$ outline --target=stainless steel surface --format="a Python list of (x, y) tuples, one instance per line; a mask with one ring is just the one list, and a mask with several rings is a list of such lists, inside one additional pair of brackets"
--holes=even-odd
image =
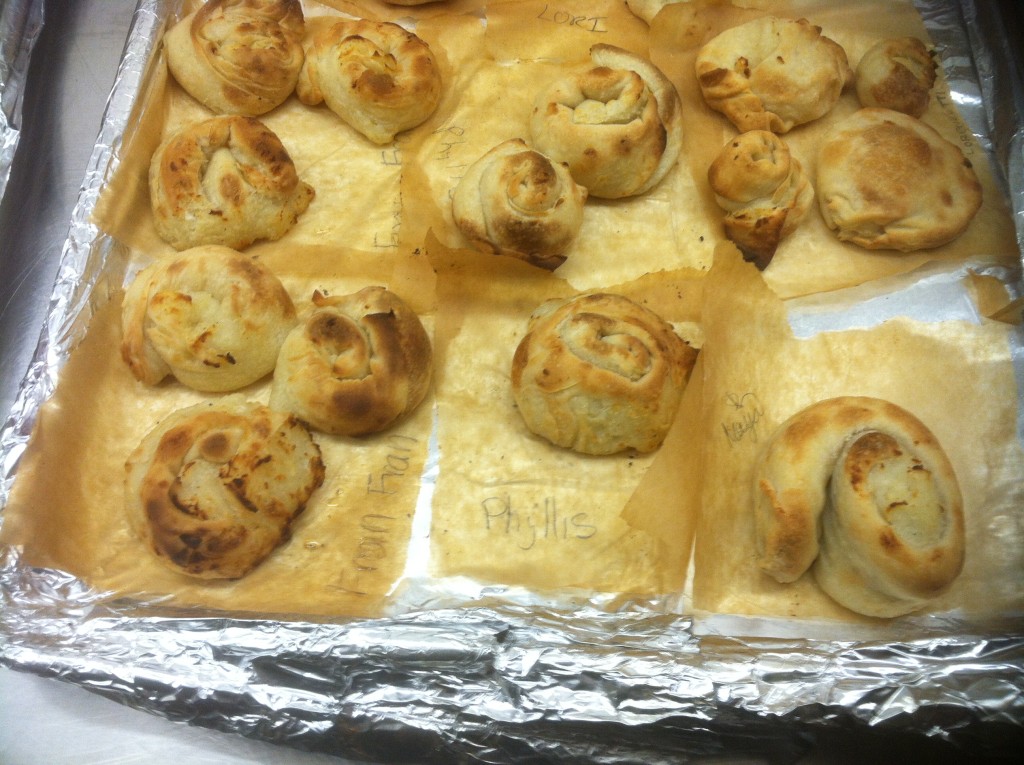
[(49, 0), (46, 4), (45, 25), (36, 46), (24, 94), (22, 135), (0, 212), (0, 410), (6, 418), (33, 355), (48, 307), (58, 261), (85, 171), (101, 123), (107, 95), (114, 80), (135, 6), (134, 0)]

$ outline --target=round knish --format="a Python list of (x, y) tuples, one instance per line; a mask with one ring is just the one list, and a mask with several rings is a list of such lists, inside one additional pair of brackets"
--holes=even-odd
[(869, 249), (890, 249), (906, 252), (942, 246), (962, 234), (981, 207), (983, 190), (974, 170), (962, 151), (921, 120), (889, 109), (863, 108), (839, 124), (826, 136), (819, 149), (816, 187), (820, 210), (827, 225), (834, 230), (838, 238)]
[(588, 454), (613, 454), (630, 448), (645, 453), (658, 449), (672, 423), (697, 353), (664, 320), (649, 310), (620, 295), (599, 293), (583, 295), (562, 303), (547, 303), (537, 310), (511, 361), (512, 393), (527, 429), (557, 445)]
[(149, 432), (126, 462), (125, 496), (128, 518), (137, 535), (162, 563), (181, 574), (203, 579), (234, 579), (244, 576), (261, 563), (287, 539), (292, 524), (324, 480), (325, 468), (318, 448), (305, 427), (294, 418), (238, 396), (229, 396), (215, 403), (206, 403), (174, 412)]
[(208, 0), (201, 7), (172, 26), (166, 34), (164, 44), (169, 70), (177, 82), (194, 98), (216, 113), (258, 116), (270, 111), (285, 101), (294, 91), (304, 57), (302, 43), (305, 27), (301, 3), (297, 0)]
[(359, 436), (379, 432), (393, 425), (416, 409), (426, 396), (432, 376), (433, 360), (430, 338), (418, 316), (399, 296), (383, 287), (371, 286), (350, 295), (329, 297), (314, 293), (311, 311), (288, 336), (280, 349), (269, 403), (275, 410), (291, 412), (315, 429), (333, 434)]

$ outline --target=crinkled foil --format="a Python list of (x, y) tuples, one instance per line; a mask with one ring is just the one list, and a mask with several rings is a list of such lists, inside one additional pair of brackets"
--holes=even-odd
[(0, 4), (0, 200), (3, 197), (20, 137), (20, 121), (25, 82), (32, 51), (43, 24), (43, 0), (6, 0)]
[[(660, 603), (634, 603), (617, 610), (549, 606), (511, 597), (487, 598), (487, 606), (454, 608), (442, 604), (394, 617), (313, 622), (179, 611), (111, 599), (59, 571), (32, 569), (20, 561), (16, 549), (0, 550), (0, 660), (8, 666), (72, 683), (119, 702), (170, 718), (303, 749), (386, 762), (672, 762), (716, 756), (796, 759), (824, 732), (857, 736), (869, 729), (906, 733), (952, 744), (976, 756), (999, 752), (1024, 729), (1024, 628), (1020, 621), (967, 628), (955, 622), (930, 622), (924, 636), (909, 640), (875, 635), (853, 640), (751, 637), (744, 621), (714, 620), (715, 633)], [(117, 163), (119, 145), (169, 2), (141, 0), (65, 247), (47, 323), (15, 409), (0, 433), (0, 505), (5, 502), (39, 406), (52, 391), (62, 362), (83, 332), (89, 314), (123, 278), (122, 253), (87, 222), (99, 189)], [(1004, 174), (1020, 241), (1024, 245), (1024, 184), (1020, 90), (1010, 78), (1010, 47), (1001, 29), (982, 24), (983, 33), (966, 31), (992, 11), (990, 5), (944, 0), (920, 5), (959, 106), (973, 131)]]

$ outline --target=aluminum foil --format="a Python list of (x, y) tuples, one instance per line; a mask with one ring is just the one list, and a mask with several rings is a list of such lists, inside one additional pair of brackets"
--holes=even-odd
[[(954, 619), (930, 619), (912, 640), (880, 633), (839, 642), (822, 636), (757, 637), (743, 619), (696, 620), (666, 602), (633, 602), (616, 610), (539, 602), (489, 588), (470, 593), (481, 605), (455, 607), (442, 601), (400, 615), (380, 619), (268, 620), (250, 615), (180, 611), (108, 597), (61, 571), (32, 569), (10, 548), (0, 551), (0, 662), (15, 668), (63, 680), (160, 716), (308, 750), (385, 762), (676, 762), (722, 756), (795, 760), (822, 737), (884, 732), (963, 748), (974, 757), (1004, 753), (1024, 736), (1024, 624), (1018, 618), (969, 629)], [(68, 237), (38, 351), (12, 414), (0, 432), (0, 506), (4, 505), (39, 407), (53, 390), (59, 368), (84, 331), (89, 315), (124, 278), (123, 253), (87, 222), (99, 189), (118, 163), (118, 148), (170, 1), (141, 0)], [(966, 30), (992, 9), (969, 0), (941, 0), (920, 5), (956, 100), (971, 129), (1002, 172), (1022, 245), (1024, 240), (1024, 183), (1020, 92), (1007, 65), (1009, 43), (1000, 29), (987, 25), (984, 36)]]
[(43, 24), (43, 0), (4, 0), (0, 5), (0, 201), (4, 195), (20, 137), (20, 122), (25, 83), (32, 51)]

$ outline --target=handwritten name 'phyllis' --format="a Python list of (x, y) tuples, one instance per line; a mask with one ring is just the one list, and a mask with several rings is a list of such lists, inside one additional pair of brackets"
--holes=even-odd
[(524, 510), (515, 506), (510, 495), (486, 498), (481, 504), (485, 529), (489, 532), (498, 534), (514, 540), (520, 549), (528, 550), (543, 542), (565, 542), (573, 540), (587, 540), (599, 531), (586, 512), (566, 512), (561, 509), (554, 498), (545, 498), (542, 504), (536, 504), (530, 509)]

